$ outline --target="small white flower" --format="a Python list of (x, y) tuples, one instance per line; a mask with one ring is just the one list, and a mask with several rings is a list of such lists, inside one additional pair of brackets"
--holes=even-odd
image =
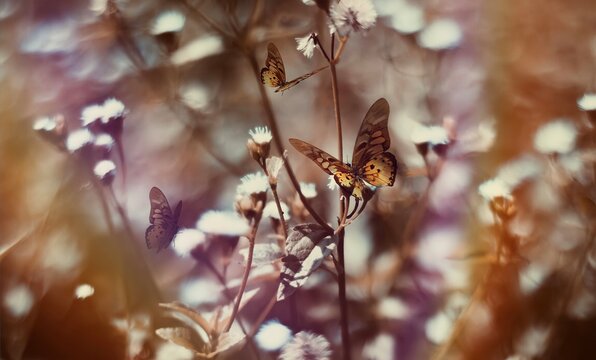
[(269, 184), (268, 177), (261, 172), (258, 172), (246, 175), (241, 178), (241, 184), (237, 188), (237, 195), (248, 195), (262, 193), (266, 192), (269, 188)]
[(577, 102), (579, 108), (585, 111), (589, 111), (596, 110), (596, 93), (585, 93)]
[(300, 182), (300, 189), (305, 198), (315, 198), (317, 195), (316, 186), (314, 183), (310, 183)]
[(335, 190), (339, 188), (339, 186), (335, 180), (334, 176), (329, 174), (327, 187), (331, 190)]
[(305, 5), (310, 6), (316, 5), (316, 2), (313, 0), (302, 0), (302, 1)]
[(302, 331), (295, 335), (293, 339), (283, 347), (279, 360), (297, 360), (302, 359), (325, 360), (330, 359), (331, 351), (329, 342), (321, 335), (317, 335), (310, 332)]
[(370, 0), (342, 0), (341, 2), (335, 3), (331, 6), (330, 11), (331, 23), (330, 27), (333, 33), (333, 31), (336, 26), (338, 31), (344, 34), (352, 30), (356, 31), (367, 30), (376, 24), (377, 13)]
[(503, 197), (508, 199), (512, 199), (511, 190), (508, 184), (499, 178), (495, 178), (486, 181), (479, 186), (478, 191), (480, 195), (484, 198), (489, 201), (497, 197)]
[(185, 22), (185, 16), (181, 13), (177, 11), (173, 11), (169, 10), (161, 13), (154, 22), (151, 30), (151, 34), (156, 35), (171, 32), (177, 32), (181, 30), (184, 26)]
[[(263, 216), (266, 217), (270, 217), (277, 220), (280, 218), (276, 203), (273, 201), (269, 201), (271, 202), (268, 202), (263, 211)], [(284, 218), (286, 221), (290, 219), (289, 211), (289, 207), (283, 202), (279, 202), (282, 209), (284, 216)]]
[(577, 134), (577, 130), (574, 124), (567, 120), (557, 120), (546, 124), (539, 128), (536, 133), (534, 139), (534, 146), (536, 150), (544, 154), (559, 153), (564, 154), (574, 150)]
[(4, 297), (4, 305), (12, 316), (17, 317), (23, 317), (27, 315), (30, 311), (33, 305), (34, 299), (33, 293), (28, 286), (22, 284), (14, 287), (7, 291)]
[(102, 160), (98, 162), (97, 162), (95, 166), (94, 167), (94, 173), (99, 179), (103, 179), (110, 176), (114, 176), (116, 171), (116, 166), (114, 162), (110, 160)]
[(249, 134), (254, 142), (259, 145), (268, 144), (270, 143), (272, 139), (272, 135), (270, 130), (265, 126), (261, 127), (256, 127), (253, 129), (249, 130)]
[(276, 184), (279, 173), (284, 163), (283, 159), (280, 158), (275, 156), (266, 159), (266, 168), (269, 175), (269, 180), (271, 183)]
[(108, 134), (100, 134), (95, 138), (94, 143), (95, 146), (108, 148), (109, 149), (113, 147), (115, 142), (113, 138), (113, 137)]
[(126, 112), (126, 108), (122, 102), (114, 98), (110, 98), (105, 101), (103, 105), (103, 110), (102, 123), (108, 123), (112, 119), (118, 118), (123, 116)]
[(245, 219), (236, 213), (231, 211), (216, 211), (212, 210), (207, 212), (201, 216), (197, 223), (197, 228), (201, 231), (205, 233), (217, 235), (239, 236), (244, 235), (248, 232), (250, 228), (249, 225)]
[(315, 33), (311, 33), (306, 36), (298, 38), (295, 38), (295, 39), (297, 43), (297, 50), (303, 53), (304, 57), (311, 58), (313, 54), (316, 44), (314, 38), (317, 34)]
[(275, 351), (279, 349), (287, 343), (291, 338), (292, 333), (290, 329), (281, 323), (277, 320), (272, 320), (262, 325), (255, 337), (255, 341), (260, 348), (266, 351)]
[(56, 117), (43, 117), (36, 119), (36, 120), (33, 125), (33, 129), (37, 131), (41, 131), (41, 130), (49, 132), (52, 131), (57, 128), (58, 124), (57, 120), (56, 122)]
[(84, 299), (89, 297), (93, 295), (95, 290), (91, 285), (87, 284), (80, 284), (75, 290), (75, 295), (77, 299)]
[(89, 130), (85, 128), (81, 128), (74, 131), (69, 134), (66, 141), (66, 146), (69, 151), (73, 153), (79, 150), (85, 146), (94, 143), (94, 136)]
[(104, 114), (104, 109), (102, 105), (99, 105), (96, 104), (85, 107), (82, 111), (81, 116), (82, 123), (84, 127), (94, 122), (103, 118)]
[(173, 247), (178, 256), (185, 257), (189, 256), (191, 251), (197, 247), (205, 242), (205, 237), (204, 233), (196, 229), (182, 229), (176, 234), (173, 242), (174, 246)]
[(448, 133), (446, 129), (440, 126), (428, 126), (420, 125), (416, 126), (410, 135), (411, 140), (416, 144), (420, 144), (429, 143), (432, 145), (447, 144), (449, 143), (449, 137)]
[(455, 21), (448, 19), (439, 19), (434, 21), (430, 24), (418, 35), (417, 40), (420, 46), (434, 50), (441, 50), (455, 47), (461, 42), (463, 35), (460, 26)]

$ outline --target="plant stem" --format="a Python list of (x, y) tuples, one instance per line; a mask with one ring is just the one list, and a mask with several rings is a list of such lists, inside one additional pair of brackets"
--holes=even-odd
[(279, 215), (279, 219), (281, 223), (282, 229), (282, 235), (284, 238), (284, 242), (286, 238), (287, 239), (288, 235), (287, 230), (287, 225), (284, 218), (284, 214), (279, 197), (277, 191), (277, 185), (271, 184), (271, 188), (272, 192), (276, 205)]

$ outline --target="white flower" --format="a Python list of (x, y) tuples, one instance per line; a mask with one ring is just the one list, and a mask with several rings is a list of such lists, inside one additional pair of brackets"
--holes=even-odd
[(311, 6), (316, 5), (316, 2), (313, 0), (302, 0), (302, 2), (306, 5)]
[(596, 110), (596, 93), (585, 93), (577, 102), (579, 108), (585, 111), (589, 111)]
[(311, 58), (313, 54), (316, 44), (314, 38), (317, 34), (316, 33), (312, 33), (300, 38), (295, 38), (295, 39), (297, 43), (297, 50), (303, 53), (304, 57)]
[(560, 153), (562, 154), (570, 152), (574, 149), (577, 135), (577, 130), (574, 124), (570, 121), (561, 119), (546, 124), (539, 128), (536, 133), (534, 139), (534, 146), (537, 151), (545, 154), (556, 153)]
[(41, 131), (41, 130), (49, 132), (52, 131), (57, 128), (58, 124), (57, 119), (56, 117), (41, 117), (36, 120), (33, 125), (33, 129), (37, 131)]
[(249, 130), (249, 134), (254, 142), (259, 145), (268, 144), (270, 143), (272, 139), (272, 135), (270, 130), (265, 126), (261, 127), (256, 127), (253, 129)]
[[(266, 217), (271, 217), (271, 218), (279, 220), (280, 217), (279, 214), (276, 203), (273, 201), (269, 201), (271, 202), (268, 202), (263, 211), (263, 216)], [(289, 207), (283, 202), (279, 202), (283, 212), (284, 218), (286, 221), (290, 219), (289, 211)]]
[(450, 333), (453, 326), (453, 320), (449, 318), (445, 312), (439, 312), (433, 317), (427, 321), (425, 325), (425, 329), (426, 337), (432, 342), (436, 344), (441, 344), (446, 340)]
[(431, 145), (448, 144), (449, 142), (449, 137), (448, 133), (446, 129), (440, 126), (429, 126), (419, 125), (414, 128), (410, 135), (411, 140), (416, 144), (430, 143)]
[(86, 126), (94, 122), (103, 118), (104, 114), (104, 110), (102, 105), (93, 104), (95, 105), (88, 106), (83, 109), (81, 114), (81, 118), (83, 126)]
[(69, 151), (73, 153), (79, 150), (85, 146), (91, 144), (94, 140), (94, 136), (89, 130), (85, 128), (81, 128), (74, 131), (69, 134), (66, 141), (66, 146)]
[(201, 231), (205, 233), (219, 235), (238, 236), (245, 235), (248, 231), (250, 227), (246, 220), (235, 212), (229, 211), (212, 211), (205, 212), (197, 222), (197, 228)]
[(330, 9), (331, 24), (330, 26), (333, 33), (334, 27), (340, 32), (344, 34), (352, 30), (356, 31), (369, 29), (376, 24), (377, 13), (370, 0), (342, 0), (341, 2), (333, 4)]
[(173, 242), (174, 244), (174, 249), (177, 254), (182, 257), (186, 257), (190, 255), (190, 252), (198, 246), (205, 242), (205, 237), (204, 233), (196, 229), (182, 229), (176, 234)]
[(279, 349), (289, 341), (291, 337), (292, 333), (290, 329), (281, 323), (277, 320), (272, 320), (262, 325), (255, 337), (255, 341), (260, 348), (266, 351), (274, 351)]
[(362, 351), (365, 359), (386, 360), (393, 359), (395, 351), (395, 341), (394, 337), (387, 333), (381, 333), (372, 340), (365, 344)]
[(460, 26), (455, 21), (448, 19), (439, 19), (434, 21), (430, 24), (418, 35), (417, 40), (420, 46), (434, 50), (441, 50), (456, 47), (461, 41), (463, 35)]
[(12, 316), (17, 317), (23, 317), (27, 315), (30, 311), (33, 305), (34, 297), (32, 292), (27, 285), (22, 284), (11, 288), (12, 289), (8, 290), (4, 296), (4, 305)]
[(206, 304), (215, 304), (219, 300), (222, 289), (221, 285), (216, 283), (211, 280), (197, 278), (186, 282), (181, 287), (179, 297), (180, 301), (189, 306), (198, 306)]
[(266, 159), (266, 167), (269, 177), (269, 182), (276, 185), (279, 174), (279, 170), (280, 171), (284, 163), (283, 159), (280, 158), (275, 156)]
[(327, 187), (331, 190), (335, 190), (339, 188), (339, 186), (335, 180), (334, 176), (329, 174)]
[(329, 342), (321, 335), (317, 335), (310, 332), (302, 331), (297, 333), (291, 341), (283, 347), (279, 360), (297, 360), (301, 359), (324, 360), (330, 359), (331, 351)]
[(94, 145), (100, 147), (104, 147), (109, 149), (112, 148), (115, 142), (112, 136), (108, 134), (100, 134), (95, 138), (94, 143)]
[(497, 173), (497, 177), (504, 182), (510, 187), (513, 188), (525, 181), (539, 176), (542, 170), (541, 163), (533, 156), (525, 155), (517, 159), (512, 160), (500, 167)]
[(185, 87), (181, 89), (180, 93), (181, 101), (193, 109), (198, 110), (206, 110), (209, 104), (211, 97), (209, 89), (205, 86), (199, 83), (195, 83)]
[(80, 284), (75, 290), (75, 294), (76, 298), (80, 299), (84, 299), (93, 295), (95, 290), (91, 285), (87, 284)]
[(508, 199), (512, 199), (511, 190), (508, 184), (499, 178), (495, 178), (486, 181), (479, 186), (478, 191), (480, 195), (489, 201), (497, 197), (503, 197)]
[(126, 112), (126, 108), (122, 102), (114, 98), (110, 98), (105, 101), (103, 105), (103, 110), (102, 123), (108, 123), (112, 119), (122, 117)]
[(396, 6), (395, 10), (391, 14), (391, 24), (393, 28), (402, 33), (407, 34), (414, 33), (422, 29), (425, 23), (424, 13), (421, 7), (414, 5), (412, 5), (405, 1), (393, 0), (392, 2), (394, 6)]
[(254, 194), (263, 193), (267, 191), (269, 187), (269, 182), (267, 177), (261, 172), (257, 172), (250, 174), (246, 175), (241, 178), (241, 184), (237, 188), (237, 194), (242, 195), (249, 195)]
[(183, 27), (185, 23), (185, 18), (183, 14), (177, 11), (173, 11), (169, 10), (161, 13), (154, 22), (151, 30), (151, 34), (158, 35), (164, 33), (172, 32), (176, 32), (180, 31)]
[(181, 65), (192, 61), (196, 61), (220, 53), (224, 50), (223, 41), (218, 37), (206, 35), (191, 41), (173, 53), (170, 58), (174, 65)]
[(314, 183), (310, 183), (300, 182), (300, 189), (305, 198), (315, 198), (317, 195), (316, 186)]
[(116, 166), (114, 162), (110, 160), (102, 160), (98, 162), (97, 162), (95, 166), (94, 167), (94, 173), (99, 179), (103, 179), (109, 176), (114, 176), (116, 171)]

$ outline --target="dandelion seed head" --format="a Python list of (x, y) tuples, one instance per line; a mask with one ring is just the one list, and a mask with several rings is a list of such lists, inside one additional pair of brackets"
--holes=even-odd
[(124, 116), (126, 112), (126, 108), (122, 102), (114, 98), (108, 98), (104, 103), (102, 108), (103, 110), (102, 123), (108, 123), (110, 120)]
[(341, 2), (335, 3), (331, 6), (330, 11), (331, 22), (330, 27), (333, 33), (335, 27), (343, 34), (344, 34), (352, 30), (354, 31), (367, 30), (376, 24), (377, 13), (371, 1), (369, 0), (342, 0)]
[(295, 39), (297, 43), (297, 50), (303, 53), (303, 55), (307, 58), (311, 58), (313, 54), (316, 44), (314, 40), (314, 37), (318, 35), (316, 33), (312, 33), (303, 37), (295, 38)]
[(262, 349), (266, 351), (274, 351), (278, 350), (288, 342), (291, 338), (292, 333), (290, 329), (281, 323), (277, 320), (271, 320), (261, 326), (258, 332), (255, 337), (258, 346)]
[(339, 186), (335, 180), (334, 176), (333, 175), (329, 175), (328, 177), (328, 181), (327, 186), (331, 191), (335, 190), (339, 188)]
[(563, 154), (570, 152), (574, 149), (577, 135), (577, 130), (574, 124), (570, 121), (561, 119), (553, 121), (544, 125), (537, 130), (534, 139), (534, 146), (536, 150), (544, 154), (558, 153)]
[(116, 170), (116, 166), (114, 162), (110, 160), (100, 160), (100, 161), (96, 163), (93, 170), (95, 175), (100, 179), (103, 179), (109, 176), (111, 176), (115, 175)]
[(85, 128), (81, 128), (74, 131), (69, 134), (66, 140), (66, 146), (69, 152), (73, 153), (79, 150), (85, 146), (92, 144), (94, 140), (94, 136), (89, 130)]
[(181, 30), (184, 26), (185, 22), (185, 16), (181, 13), (177, 11), (170, 10), (161, 13), (155, 20), (151, 29), (151, 34), (156, 35), (171, 32), (177, 32)]
[(249, 134), (254, 142), (259, 145), (268, 144), (270, 143), (272, 139), (272, 135), (270, 130), (265, 126), (261, 126), (263, 127), (256, 127), (253, 129), (249, 130)]
[(4, 298), (4, 305), (5, 307), (11, 315), (18, 318), (26, 316), (30, 311), (34, 303), (34, 296), (32, 292), (29, 287), (23, 284), (21, 284), (13, 287), (5, 293)]
[(455, 47), (460, 44), (463, 36), (460, 26), (455, 21), (448, 19), (438, 19), (429, 24), (426, 28), (419, 33), (417, 39), (418, 43), (423, 47), (433, 50), (441, 50)]
[(511, 189), (509, 185), (499, 178), (495, 178), (486, 181), (481, 184), (478, 189), (479, 194), (484, 198), (489, 201), (494, 199), (498, 197), (502, 197), (512, 200)]
[(330, 359), (331, 353), (330, 345), (326, 338), (320, 335), (305, 331), (301, 331), (294, 336), (291, 341), (284, 346), (279, 359), (282, 360), (297, 360), (302, 359), (325, 360)]
[(257, 172), (250, 174), (246, 175), (241, 178), (241, 184), (237, 186), (237, 191), (236, 191), (238, 195), (247, 195), (263, 193), (267, 191), (269, 187), (269, 182), (268, 177), (261, 172)]
[(82, 110), (81, 117), (82, 123), (84, 127), (94, 122), (102, 119), (104, 115), (104, 109), (102, 105), (95, 104), (86, 107)]
[(305, 198), (315, 198), (317, 195), (316, 185), (313, 183), (300, 182), (300, 189)]
[(188, 257), (193, 249), (200, 245), (205, 243), (205, 234), (197, 229), (182, 229), (176, 234), (173, 242), (174, 246), (173, 245), (174, 250), (178, 256), (184, 257)]
[[(263, 216), (266, 217), (270, 217), (274, 219), (279, 220), (280, 218), (276, 203), (273, 201), (269, 201), (271, 202), (268, 202), (263, 211)], [(289, 208), (287, 204), (283, 202), (280, 202), (280, 205), (284, 214), (284, 218), (286, 221), (290, 219)]]
[(197, 223), (197, 228), (204, 233), (217, 235), (238, 236), (245, 235), (250, 228), (246, 220), (235, 212), (229, 211), (217, 211), (213, 210), (207, 212), (201, 216)]
[(84, 299), (89, 297), (93, 295), (95, 291), (95, 290), (91, 285), (87, 284), (80, 284), (75, 290), (75, 297), (78, 299)]

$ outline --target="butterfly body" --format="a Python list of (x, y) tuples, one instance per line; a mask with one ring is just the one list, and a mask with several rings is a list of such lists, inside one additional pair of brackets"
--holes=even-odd
[(306, 79), (326, 68), (326, 67), (321, 68), (302, 76), (290, 81), (286, 81), (286, 75), (283, 61), (278, 49), (273, 43), (268, 43), (268, 53), (265, 65), (261, 70), (260, 74), (262, 83), (267, 86), (277, 88), (274, 92), (282, 92), (291, 88)]
[(343, 189), (358, 200), (367, 199), (376, 187), (387, 186), (392, 186), (395, 182), (397, 171), (397, 160), (393, 154), (387, 152), (390, 146), (390, 141), (387, 127), (389, 112), (389, 105), (385, 99), (379, 99), (371, 106), (362, 123), (355, 144), (352, 159), (352, 164), (343, 162), (320, 149), (299, 139), (289, 139), (290, 143), (300, 152), (312, 160), (327, 173), (333, 176), (337, 184)]
[(178, 231), (178, 220), (180, 216), (182, 202), (180, 201), (173, 212), (163, 192), (158, 187), (153, 187), (150, 191), (149, 195), (151, 207), (149, 219), (151, 224), (147, 229), (145, 234), (146, 244), (148, 249), (156, 249), (158, 252), (168, 247)]

